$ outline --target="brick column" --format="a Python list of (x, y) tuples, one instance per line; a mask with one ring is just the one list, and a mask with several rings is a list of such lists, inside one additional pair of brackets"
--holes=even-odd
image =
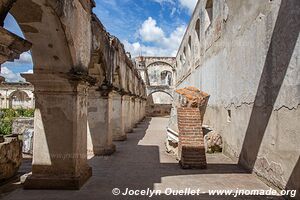
[(202, 169), (207, 167), (204, 142), (204, 137), (202, 129), (202, 124), (204, 115), (208, 101), (209, 97), (207, 93), (201, 91), (196, 88), (192, 87), (187, 87), (187, 88), (176, 90), (176, 92), (180, 94), (179, 102), (180, 104), (177, 108), (177, 112), (179, 135), (179, 142), (178, 155), (180, 159), (180, 165), (184, 168), (202, 168)]
[(204, 138), (202, 130), (202, 123), (201, 116), (199, 108), (189, 108), (183, 107), (177, 109), (178, 120), (179, 136), (179, 151), (180, 163), (183, 168), (206, 168), (207, 165), (206, 160), (205, 153)]

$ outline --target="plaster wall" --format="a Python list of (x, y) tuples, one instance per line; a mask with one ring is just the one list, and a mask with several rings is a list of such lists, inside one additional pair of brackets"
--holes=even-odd
[[(248, 168), (264, 178), (274, 185), (280, 188), (300, 188), (299, 181), (300, 129), (299, 119), (300, 115), (299, 107), (300, 101), (300, 73), (299, 60), (300, 50), (299, 27), (300, 5), (299, 1), (282, 1), (278, 0), (246, 1), (227, 0), (213, 1), (213, 22), (205, 31), (205, 10), (206, 0), (199, 1), (176, 58), (178, 71), (177, 88), (182, 88), (188, 86), (195, 86), (211, 95), (204, 119), (204, 124), (208, 125), (222, 135), (224, 142), (224, 152), (240, 162), (244, 167)], [(184, 49), (188, 44), (188, 38), (192, 37), (191, 53), (184, 65), (180, 62)], [(200, 44), (195, 36), (195, 26), (198, 18), (200, 22)]]

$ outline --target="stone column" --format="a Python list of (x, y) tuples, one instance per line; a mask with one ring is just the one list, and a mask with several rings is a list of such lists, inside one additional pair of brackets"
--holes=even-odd
[(135, 106), (135, 97), (131, 97), (131, 113), (130, 111), (131, 115), (131, 127), (134, 128), (136, 127), (135, 118), (136, 107)]
[(142, 114), (142, 119), (144, 119), (146, 114), (145, 107), (146, 109), (146, 102), (143, 98), (141, 103), (142, 105), (142, 112), (141, 110)]
[(34, 133), (33, 151), (32, 174), (25, 180), (24, 189), (79, 189), (84, 182), (91, 176), (92, 172), (91, 168), (87, 163), (87, 155), (86, 151), (87, 145), (87, 130), (86, 126), (87, 120), (87, 87), (85, 83), (78, 80), (71, 79), (67, 76), (61, 76), (57, 74), (35, 74), (31, 75), (27, 74), (25, 78), (34, 85), (36, 105), (34, 120)]
[(142, 121), (143, 120), (142, 109), (143, 111), (142, 101), (144, 100), (140, 99), (139, 104), (140, 109), (139, 112), (139, 120)]
[(131, 97), (127, 95), (124, 95), (122, 98), (122, 109), (126, 110), (125, 111), (123, 114), (125, 120), (124, 121), (125, 127), (125, 131), (126, 133), (130, 133), (132, 132), (131, 119), (132, 116), (131, 111)]
[(112, 112), (112, 123), (111, 121), (113, 140), (116, 141), (123, 141), (127, 139), (126, 132), (125, 134), (125, 129), (123, 119), (124, 121), (124, 116), (121, 116), (125, 114), (125, 102), (123, 105), (122, 101), (122, 97), (119, 93), (115, 92), (111, 92), (110, 95), (110, 97), (112, 100), (113, 107)]
[(110, 98), (108, 92), (99, 91), (99, 88), (93, 87), (89, 89), (88, 102), (88, 125), (87, 123), (88, 131), (88, 147), (87, 149), (88, 153), (92, 153), (96, 156), (110, 155), (115, 152), (115, 146), (112, 141), (112, 128), (111, 124), (112, 112), (113, 105), (112, 104), (112, 98)]

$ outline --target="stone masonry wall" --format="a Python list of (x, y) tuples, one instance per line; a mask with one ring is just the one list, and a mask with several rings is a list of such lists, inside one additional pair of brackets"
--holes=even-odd
[(19, 138), (14, 136), (8, 137), (10, 136), (6, 137), (5, 136), (5, 141), (1, 143), (0, 144), (0, 170), (1, 168), (0, 175), (0, 182), (6, 180), (10, 178), (16, 174), (21, 164), (22, 158), (22, 141), (18, 139)]
[[(299, 164), (300, 154), (300, 125), (299, 121), (300, 115), (300, 98), (299, 94), (300, 82), (299, 76), (300, 70), (299, 66), (300, 44), (299, 36), (300, 24), (300, 1), (296, 0), (283, 1), (277, 0), (246, 1), (226, 0), (213, 0), (211, 22), (207, 16), (207, 1), (199, 0), (192, 18), (177, 55), (177, 88), (182, 88), (188, 86), (194, 86), (208, 92), (211, 96), (204, 119), (204, 124), (208, 125), (223, 136), (224, 148), (224, 153), (239, 161), (241, 165), (257, 174), (281, 189), (287, 188), (300, 190)], [(187, 49), (186, 62), (181, 59)]]
[(23, 144), (22, 152), (28, 154), (32, 154), (33, 152), (33, 143), (34, 125), (34, 119), (32, 118), (16, 118), (18, 119), (14, 119), (12, 127), (12, 134), (19, 135), (21, 135), (22, 136)]

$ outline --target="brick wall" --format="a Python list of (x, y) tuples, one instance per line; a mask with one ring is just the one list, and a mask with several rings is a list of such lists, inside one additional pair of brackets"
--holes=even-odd
[(180, 163), (183, 168), (206, 168), (207, 164), (205, 155), (204, 138), (202, 128), (202, 122), (201, 113), (199, 108), (183, 107), (177, 109), (178, 124), (179, 134), (179, 153)]

